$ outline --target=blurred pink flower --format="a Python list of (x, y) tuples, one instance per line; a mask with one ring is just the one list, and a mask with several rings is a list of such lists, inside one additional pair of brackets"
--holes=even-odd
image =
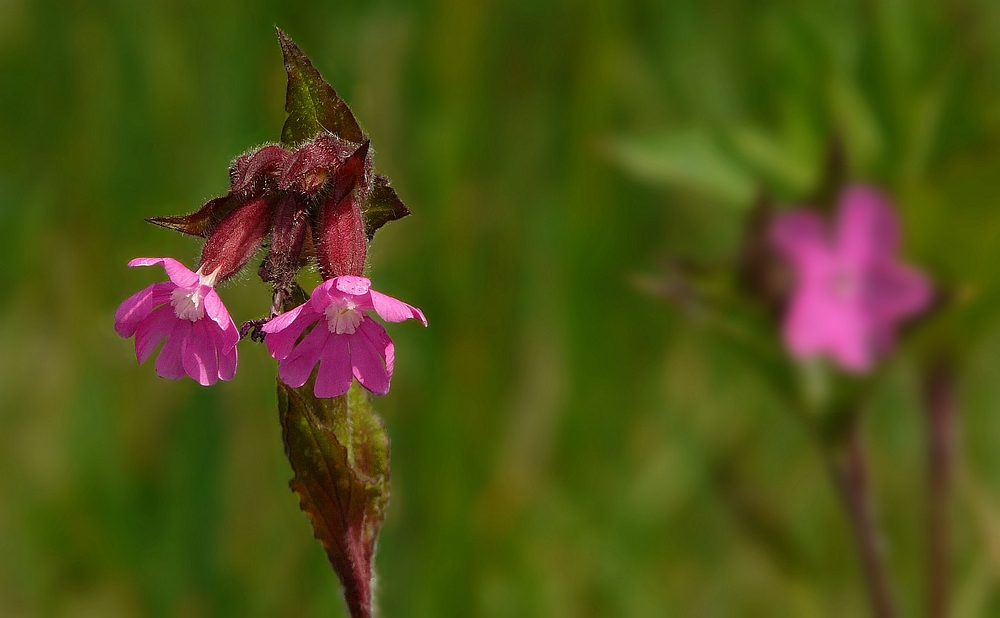
[(925, 309), (931, 300), (932, 286), (922, 273), (899, 262), (897, 256), (900, 232), (897, 216), (886, 198), (873, 187), (852, 186), (841, 195), (835, 231), (830, 235), (822, 218), (817, 212), (800, 209), (778, 216), (771, 227), (771, 241), (795, 269), (796, 285), (784, 322), (784, 339), (792, 354), (800, 359), (827, 352), (845, 370), (862, 373), (871, 369), (876, 356), (890, 350), (894, 344), (896, 323)]
[(236, 344), (239, 340), (239, 332), (214, 288), (215, 274), (208, 276), (193, 272), (176, 260), (169, 258), (136, 258), (129, 262), (130, 267), (161, 264), (166, 271), (170, 281), (153, 284), (125, 300), (115, 313), (115, 331), (124, 338), (135, 337), (136, 356), (140, 363), (144, 363), (159, 343), (166, 338), (155, 364), (157, 374), (164, 378), (179, 379), (187, 374), (204, 386), (215, 384), (218, 379), (229, 380), (234, 376), (237, 364)]
[[(315, 366), (319, 363), (314, 392), (317, 397), (336, 397), (347, 392), (354, 376), (367, 389), (380, 397), (388, 392), (394, 364), (394, 346), (385, 329), (364, 312), (373, 310), (384, 320), (397, 322), (412, 318), (418, 319), (426, 326), (426, 319), (419, 309), (371, 289), (369, 279), (356, 276), (340, 276), (325, 281), (316, 288), (307, 302), (270, 320), (262, 329), (266, 334), (265, 342), (272, 356), (279, 361), (279, 376), (289, 386), (300, 387), (307, 381)], [(299, 341), (300, 335), (315, 322), (321, 322)]]

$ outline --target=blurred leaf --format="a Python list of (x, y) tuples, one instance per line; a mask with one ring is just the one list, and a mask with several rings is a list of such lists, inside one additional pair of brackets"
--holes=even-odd
[(959, 471), (959, 483), (963, 498), (971, 512), (978, 533), (980, 546), (985, 556), (989, 561), (995, 576), (1000, 576), (1000, 511), (995, 504), (987, 489), (972, 470), (963, 466)]
[(956, 578), (956, 590), (952, 604), (950, 615), (962, 618), (967, 617), (977, 617), (988, 615), (989, 604), (996, 582), (996, 577), (987, 558), (980, 556), (978, 560), (969, 568), (967, 572)]
[(917, 178), (925, 173), (935, 145), (940, 136), (945, 109), (946, 102), (950, 95), (953, 84), (950, 72), (945, 72), (940, 78), (933, 80), (921, 94), (912, 100), (912, 114), (913, 120), (909, 125), (909, 135), (907, 151), (903, 164), (903, 174), (910, 178)]
[(753, 176), (721, 148), (711, 136), (701, 131), (665, 133), (661, 135), (615, 139), (610, 146), (610, 155), (623, 169), (641, 179), (665, 185), (690, 189), (741, 207), (749, 206), (754, 196), (755, 184)]
[(731, 136), (732, 145), (737, 153), (751, 164), (775, 180), (794, 194), (799, 195), (806, 193), (816, 182), (816, 162), (799, 150), (754, 127), (742, 127), (734, 130)]
[(366, 233), (370, 241), (373, 237), (376, 231), (387, 223), (407, 216), (411, 213), (390, 185), (390, 181), (385, 175), (375, 174), (374, 184), (364, 209), (363, 214)]
[(329, 131), (338, 137), (356, 143), (364, 142), (365, 136), (347, 103), (341, 99), (333, 87), (325, 81), (309, 59), (293, 41), (281, 29), (276, 29), (282, 49), (288, 81), (285, 110), (289, 114), (282, 129), (281, 141), (284, 146), (295, 146), (314, 137), (320, 132)]
[(848, 156), (848, 168), (856, 173), (865, 171), (876, 162), (883, 150), (883, 138), (879, 123), (863, 92), (850, 80), (844, 77), (834, 77), (829, 84), (830, 103), (838, 126), (843, 136)]
[(278, 380), (278, 403), (286, 454), (295, 474), (289, 486), (300, 496), (300, 507), (310, 518), (316, 538), (323, 544), (330, 562), (344, 586), (344, 595), (353, 618), (371, 616), (372, 563), (377, 535), (383, 520), (389, 493), (389, 441), (382, 420), (374, 413), (368, 393), (355, 381), (347, 394), (334, 398), (316, 398), (313, 394), (314, 376), (301, 388), (292, 388)]

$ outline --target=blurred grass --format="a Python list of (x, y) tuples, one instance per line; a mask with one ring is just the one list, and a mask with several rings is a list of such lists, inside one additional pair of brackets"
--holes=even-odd
[[(378, 149), (377, 159), (415, 215), (381, 230), (372, 251), (372, 273), (382, 290), (424, 308), (431, 328), (389, 327), (399, 350), (392, 393), (378, 402), (393, 441), (393, 496), (379, 548), (377, 596), (385, 616), (863, 616), (867, 605), (848, 528), (809, 441), (752, 364), (734, 348), (699, 332), (627, 282), (662, 252), (715, 260), (732, 256), (750, 191), (761, 182), (782, 199), (796, 200), (819, 176), (826, 139), (837, 132), (846, 142), (852, 177), (878, 181), (896, 197), (907, 225), (906, 255), (972, 299), (939, 327), (962, 360), (962, 484), (954, 510), (956, 616), (999, 614), (1000, 437), (1000, 260), (994, 259), (1000, 234), (1000, 9), (989, 0), (844, 2), (470, 1), (337, 3), (0, 0), (0, 287), (0, 557), (0, 616), (331, 616), (342, 612), (337, 583), (288, 486), (273, 389), (274, 364), (261, 346), (244, 346), (236, 380), (211, 389), (158, 379), (110, 329), (116, 303), (159, 275), (124, 268), (131, 256), (172, 255), (193, 264), (198, 244), (141, 222), (147, 216), (187, 212), (225, 189), (227, 164), (236, 153), (279, 136), (285, 82), (273, 24), (290, 33), (352, 106)], [(914, 354), (893, 361), (866, 419), (888, 549), (906, 615), (917, 615), (922, 598), (923, 428)], [(266, 289), (249, 275), (221, 291), (237, 321), (258, 317), (269, 303)]]

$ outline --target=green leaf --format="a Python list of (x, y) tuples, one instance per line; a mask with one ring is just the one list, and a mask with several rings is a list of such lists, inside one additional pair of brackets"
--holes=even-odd
[(372, 614), (371, 591), (372, 563), (378, 531), (383, 521), (389, 494), (389, 440), (382, 421), (373, 410), (369, 393), (355, 381), (347, 394), (334, 398), (316, 398), (313, 394), (315, 375), (303, 387), (293, 388), (278, 380), (278, 404), (286, 454), (294, 472), (290, 487), (300, 498), (300, 507), (310, 518), (316, 538), (323, 544), (328, 557), (344, 588), (344, 595), (352, 618), (370, 618)]
[(844, 139), (848, 157), (849, 169), (855, 174), (863, 175), (877, 164), (884, 151), (884, 141), (883, 132), (876, 114), (861, 87), (850, 78), (835, 75), (830, 81), (829, 90), (830, 105), (836, 120), (837, 126)]
[(732, 157), (728, 155), (708, 133), (700, 131), (685, 132), (672, 132), (659, 135), (617, 139), (610, 144), (610, 155), (623, 169), (641, 179), (668, 186), (689, 189), (740, 207), (749, 207), (756, 193), (754, 177)]
[(288, 116), (282, 129), (281, 142), (285, 147), (293, 147), (313, 138), (322, 131), (328, 131), (341, 138), (356, 143), (364, 141), (365, 135), (347, 104), (329, 83), (325, 81), (309, 59), (293, 41), (281, 30), (276, 28), (283, 54), (288, 81), (285, 108)]
[(792, 195), (800, 196), (816, 185), (819, 167), (818, 162), (818, 153), (805, 151), (789, 140), (778, 137), (751, 126), (741, 126), (733, 129), (731, 133), (731, 143), (735, 151), (744, 159), (769, 177), (777, 181), (781, 187), (790, 191)]
[(407, 216), (411, 213), (390, 185), (390, 180), (385, 176), (376, 173), (371, 193), (368, 198), (363, 211), (365, 229), (369, 242), (374, 236), (376, 231), (387, 223)]

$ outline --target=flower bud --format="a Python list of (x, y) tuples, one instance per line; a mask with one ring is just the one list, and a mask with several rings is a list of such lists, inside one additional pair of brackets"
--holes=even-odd
[(262, 279), (272, 283), (278, 289), (286, 289), (294, 278), (300, 264), (303, 246), (309, 229), (309, 217), (306, 205), (298, 195), (289, 192), (281, 201), (275, 209), (271, 234), (271, 243), (267, 259), (261, 273)]
[(211, 273), (218, 271), (217, 277), (220, 282), (228, 278), (242, 269), (258, 250), (270, 228), (273, 211), (273, 198), (257, 197), (237, 207), (223, 218), (210, 232), (202, 252), (199, 268), (202, 272)]
[(304, 145), (287, 159), (282, 167), (280, 177), (278, 181), (278, 188), (284, 190), (295, 190), (306, 193), (314, 193), (324, 186), (327, 180), (332, 176), (331, 172), (338, 166), (340, 162), (333, 151), (313, 142)]
[(289, 152), (277, 145), (269, 145), (261, 148), (254, 152), (242, 156), (236, 159), (230, 169), (231, 192), (236, 193), (247, 191), (254, 193), (259, 193), (263, 190), (267, 180), (273, 176), (289, 156)]
[(325, 279), (346, 275), (363, 275), (367, 253), (367, 240), (359, 197), (366, 189), (366, 178), (370, 169), (369, 143), (365, 142), (338, 169), (333, 181), (333, 186), (320, 210), (314, 236), (317, 263), (321, 274)]

